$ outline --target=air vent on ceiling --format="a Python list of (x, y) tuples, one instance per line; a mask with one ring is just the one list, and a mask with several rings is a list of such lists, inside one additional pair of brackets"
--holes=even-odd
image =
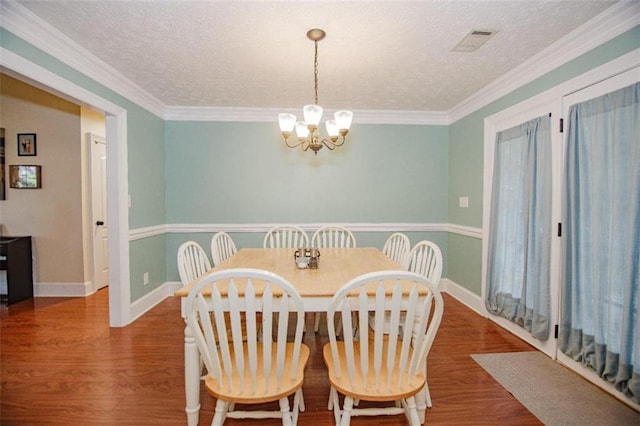
[(462, 39), (452, 50), (454, 52), (471, 52), (475, 51), (479, 48), (490, 38), (498, 31), (488, 30), (473, 30)]

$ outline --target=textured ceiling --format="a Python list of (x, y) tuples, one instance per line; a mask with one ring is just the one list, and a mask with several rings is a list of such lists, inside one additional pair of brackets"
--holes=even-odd
[[(168, 106), (256, 107), (261, 108), (296, 108), (313, 101), (313, 43), (306, 38), (307, 30), (315, 27), (324, 29), (328, 36), (319, 43), (319, 104), (325, 107), (363, 110), (447, 111), (614, 4), (616, 0), (525, 0), (337, 1), (181, 1), (177, 0), (111, 1), (19, 0), (21, 4)], [(473, 29), (496, 30), (496, 34), (475, 53), (459, 53), (451, 50)]]

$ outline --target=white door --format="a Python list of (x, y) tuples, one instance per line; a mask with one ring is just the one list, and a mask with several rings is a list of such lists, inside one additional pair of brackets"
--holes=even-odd
[(91, 164), (90, 168), (91, 180), (92, 215), (93, 237), (94, 281), (94, 292), (108, 285), (108, 257), (107, 230), (108, 232), (106, 185), (107, 178), (106, 171), (106, 139), (93, 134), (89, 134), (88, 141), (91, 154)]

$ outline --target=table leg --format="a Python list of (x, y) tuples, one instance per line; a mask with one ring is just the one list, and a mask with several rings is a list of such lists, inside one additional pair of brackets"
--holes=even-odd
[(199, 418), (200, 403), (199, 399), (200, 389), (199, 352), (194, 338), (188, 326), (184, 330), (185, 378), (185, 387), (187, 424), (190, 426), (194, 426), (198, 424)]

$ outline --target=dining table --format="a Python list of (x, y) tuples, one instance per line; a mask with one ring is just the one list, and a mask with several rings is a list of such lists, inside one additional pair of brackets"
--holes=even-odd
[[(313, 313), (326, 312), (330, 302), (337, 291), (350, 280), (366, 273), (402, 269), (401, 265), (384, 255), (377, 247), (360, 247), (356, 248), (325, 248), (319, 249), (318, 267), (314, 269), (308, 268), (298, 268), (295, 259), (295, 248), (244, 248), (223, 262), (214, 267), (210, 271), (218, 271), (235, 268), (248, 268), (266, 270), (281, 276), (290, 282), (297, 290), (303, 301), (305, 312)], [(200, 405), (200, 367), (198, 347), (190, 330), (186, 326), (184, 334), (186, 415), (189, 426), (198, 424)], [(191, 288), (198, 280), (197, 279), (175, 292), (175, 297), (181, 297), (181, 314), (184, 319), (187, 313), (186, 299)]]

